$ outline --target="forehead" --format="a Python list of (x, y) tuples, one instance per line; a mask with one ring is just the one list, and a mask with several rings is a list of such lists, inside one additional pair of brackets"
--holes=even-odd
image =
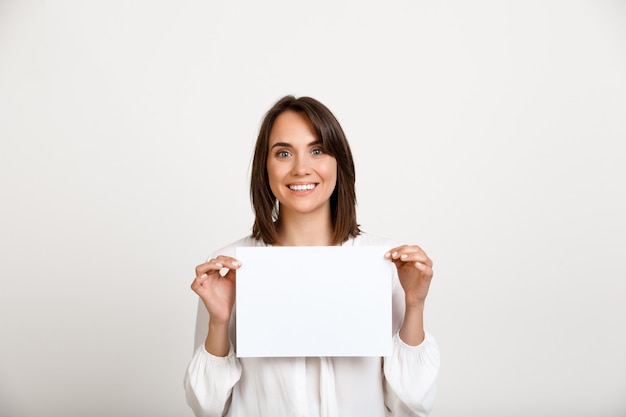
[(302, 141), (310, 142), (313, 140), (317, 140), (317, 136), (311, 123), (307, 117), (303, 114), (292, 111), (285, 111), (278, 116), (275, 120), (269, 135), (269, 141), (270, 147), (273, 143), (280, 142), (284, 142), (292, 144), (296, 144)]

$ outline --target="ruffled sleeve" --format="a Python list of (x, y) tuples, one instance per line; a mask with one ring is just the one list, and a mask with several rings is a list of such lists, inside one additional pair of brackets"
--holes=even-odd
[[(216, 357), (205, 350), (204, 343), (207, 335), (209, 316), (204, 304), (199, 298), (198, 303), (194, 344), (196, 348), (184, 376), (184, 385), (187, 403), (192, 409), (196, 417), (220, 417), (226, 414), (230, 406), (233, 388), (241, 378), (242, 368), (239, 360), (235, 354), (236, 341), (234, 325), (235, 321), (234, 314), (231, 318), (230, 328), (229, 332), (231, 341), (229, 353), (226, 357)], [(221, 255), (235, 257), (236, 247), (259, 246), (264, 246), (263, 241), (258, 241), (250, 237), (245, 237), (211, 254), (208, 259)]]
[(235, 356), (234, 349), (231, 343), (230, 351), (226, 357), (219, 357), (209, 354), (203, 345), (198, 346), (188, 366), (184, 379), (187, 404), (191, 407), (196, 417), (221, 417), (229, 406), (233, 387), (240, 380), (242, 367)]
[(401, 340), (397, 332), (393, 338), (393, 348), (392, 355), (384, 359), (385, 393), (385, 402), (389, 415), (396, 417), (427, 417), (433, 407), (436, 393), (436, 379), (440, 365), (439, 349), (433, 336), (427, 333), (424, 341), (418, 346), (409, 346)]

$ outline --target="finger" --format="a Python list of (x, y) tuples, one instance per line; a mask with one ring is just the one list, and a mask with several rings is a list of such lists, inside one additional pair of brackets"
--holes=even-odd
[(411, 253), (404, 253), (399, 256), (396, 260), (403, 262), (419, 262), (432, 268), (432, 261), (422, 252), (413, 252)]
[(222, 268), (234, 269), (238, 269), (242, 265), (240, 261), (239, 261), (235, 258), (232, 257), (219, 255), (215, 259), (215, 263), (222, 266)]
[[(416, 245), (404, 245), (392, 249), (388, 251), (385, 255), (385, 257), (392, 260), (407, 261), (419, 261), (424, 263), (432, 267), (432, 261), (420, 247)], [(417, 253), (417, 257), (415, 257)]]
[(239, 268), (241, 266), (241, 262), (234, 258), (220, 255), (196, 267), (196, 276), (199, 276), (210, 271), (218, 271), (222, 269), (222, 268), (235, 269)]
[(396, 247), (389, 250), (385, 255), (386, 257), (394, 259), (398, 258), (402, 253), (420, 252), (420, 250), (423, 254), (423, 251), (419, 246), (415, 245), (402, 245), (397, 247)]
[(430, 280), (432, 278), (433, 274), (433, 269), (427, 265), (420, 262), (415, 262), (414, 264), (415, 268), (419, 270), (424, 276), (425, 277)]
[(195, 277), (191, 284), (191, 288), (195, 293), (200, 288), (201, 288), (208, 277), (207, 273)]
[(222, 269), (224, 267), (221, 263), (213, 261), (210, 261), (203, 264), (197, 266), (195, 270), (196, 272), (196, 276), (198, 277), (204, 274), (208, 274), (213, 273)]

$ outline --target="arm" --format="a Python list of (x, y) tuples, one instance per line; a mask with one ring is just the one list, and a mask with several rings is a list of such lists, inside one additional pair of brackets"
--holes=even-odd
[(432, 261), (419, 246), (414, 245), (412, 246), (404, 245), (392, 249), (384, 255), (391, 260), (396, 267), (400, 283), (404, 292), (405, 310), (404, 317), (400, 331), (400, 338), (407, 344), (413, 346), (417, 346), (424, 340), (425, 336), (423, 321), (423, 316), (425, 301), (433, 274), (433, 265)]
[(439, 366), (439, 350), (433, 337), (424, 331), (424, 306), (432, 275), (432, 262), (418, 246), (410, 246), (404, 245), (390, 250), (385, 256), (393, 262), (397, 269), (399, 285), (395, 285), (394, 298), (394, 317), (401, 321), (399, 331), (394, 335), (392, 355), (384, 360), (385, 391), (385, 403), (394, 416), (415, 416), (424, 417), (428, 415), (434, 403), (436, 388), (435, 384)]
[[(228, 354), (230, 346), (229, 328), (232, 311), (235, 302), (236, 276), (236, 270), (241, 266), (240, 262), (231, 257), (223, 256), (218, 256), (196, 267), (196, 277), (191, 286), (192, 290), (198, 294), (203, 302), (209, 314), (208, 330), (205, 342), (205, 348), (210, 354), (223, 357)], [(219, 272), (223, 269), (227, 269), (227, 273), (223, 275)]]
[[(235, 297), (235, 271), (241, 265), (233, 258), (220, 256), (196, 267), (196, 276), (191, 287), (200, 296), (196, 328), (196, 349), (185, 374), (184, 383), (187, 402), (197, 417), (205, 417), (222, 416), (229, 406), (233, 387), (239, 381), (241, 374), (241, 366), (234, 353), (234, 349), (230, 341), (230, 332), (229, 328)], [(224, 267), (229, 271), (224, 276), (219, 273)]]
[(241, 377), (241, 366), (234, 354), (232, 346), (225, 357), (214, 356), (207, 352), (204, 346), (200, 345), (196, 350), (187, 368), (184, 379), (184, 385), (187, 403), (192, 409), (196, 417), (221, 417), (230, 405), (232, 390)]
[(384, 375), (384, 384), (385, 405), (391, 411), (390, 415), (398, 417), (425, 417), (429, 415), (433, 407), (436, 394), (436, 380), (439, 368), (439, 351), (435, 339), (426, 332), (424, 341), (419, 346), (410, 346), (403, 342), (397, 332), (394, 337), (392, 355), (384, 359), (383, 371)]

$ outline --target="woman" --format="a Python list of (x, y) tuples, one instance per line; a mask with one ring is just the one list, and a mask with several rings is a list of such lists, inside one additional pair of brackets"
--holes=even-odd
[[(277, 102), (267, 113), (261, 126), (255, 149), (251, 178), (251, 197), (256, 217), (251, 236), (242, 239), (214, 253), (209, 261), (196, 267), (196, 277), (190, 287), (200, 296), (196, 334), (196, 349), (184, 379), (187, 402), (197, 416), (266, 416), (270, 417), (303, 416), (341, 417), (428, 416), (434, 402), (436, 378), (439, 366), (439, 353), (434, 338), (424, 331), (423, 322), (424, 305), (433, 273), (432, 262), (420, 247), (413, 245), (399, 245), (388, 239), (362, 232), (356, 221), (355, 171), (351, 152), (342, 128), (330, 110), (317, 100), (307, 97), (286, 96)], [(234, 315), (236, 270), (242, 266), (233, 256), (237, 246), (345, 246), (386, 245), (394, 248), (384, 255), (395, 265), (391, 278), (393, 285), (393, 350), (390, 357), (345, 358), (237, 358)]]

